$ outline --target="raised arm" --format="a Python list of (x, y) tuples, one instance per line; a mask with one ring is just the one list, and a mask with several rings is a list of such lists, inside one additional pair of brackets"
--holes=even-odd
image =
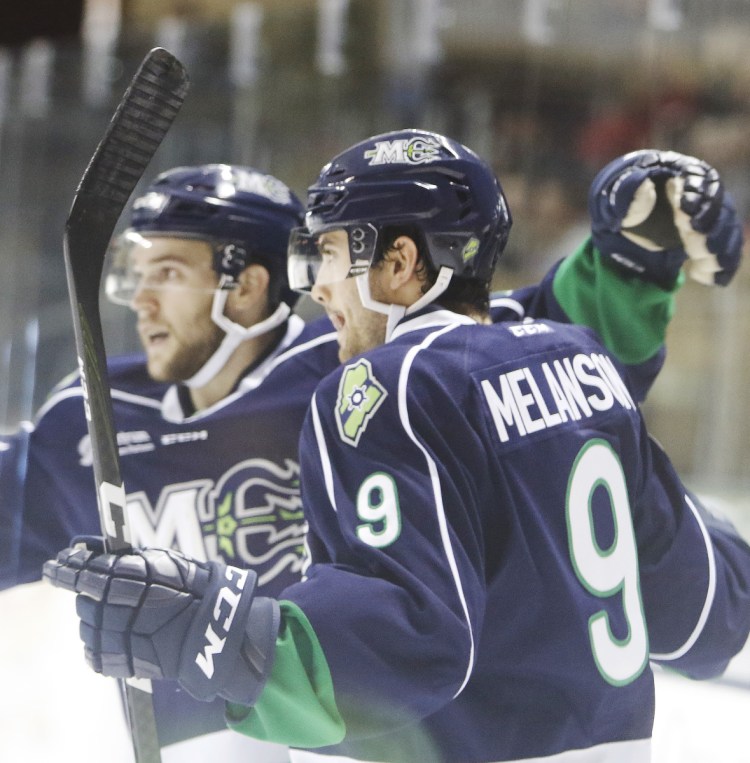
[(492, 316), (494, 321), (544, 317), (588, 326), (596, 330), (607, 347), (626, 365), (638, 398), (644, 399), (664, 361), (666, 331), (675, 309), (675, 295), (687, 276), (705, 285), (728, 285), (741, 263), (743, 242), (742, 221), (716, 170), (699, 159), (669, 151), (641, 150), (621, 156), (600, 170), (590, 187), (589, 200), (592, 234), (574, 253), (554, 265), (538, 285), (493, 295)]

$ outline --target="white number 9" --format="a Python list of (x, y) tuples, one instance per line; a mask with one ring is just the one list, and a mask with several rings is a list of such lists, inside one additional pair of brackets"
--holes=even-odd
[[(597, 611), (589, 620), (589, 636), (592, 651), (597, 668), (606, 681), (615, 686), (627, 685), (640, 675), (648, 660), (648, 637), (641, 598), (637, 551), (624, 473), (618, 457), (606, 441), (597, 439), (588, 442), (581, 450), (575, 462), (569, 478), (566, 505), (570, 556), (575, 571), (582, 585), (592, 594), (602, 599), (620, 595), (629, 634), (623, 639), (616, 638), (610, 627), (608, 613), (604, 610)], [(601, 549), (595, 535), (591, 498), (598, 487), (608, 492), (615, 535), (610, 548)]]
[(356, 531), (360, 540), (369, 545), (378, 548), (382, 548), (389, 545), (399, 537), (401, 530), (400, 510), (396, 485), (392, 477), (385, 473), (377, 472), (368, 476), (363, 482), (358, 490), (356, 505), (358, 515), (365, 523), (357, 526)]

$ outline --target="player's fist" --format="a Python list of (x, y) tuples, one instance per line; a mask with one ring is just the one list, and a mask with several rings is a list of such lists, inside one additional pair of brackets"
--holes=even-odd
[(705, 163), (694, 158), (667, 152), (679, 173), (667, 181), (667, 193), (674, 212), (674, 219), (688, 258), (686, 270), (691, 278), (706, 285), (726, 285), (731, 281), (740, 264), (743, 246), (743, 228), (730, 193), (726, 191), (716, 170)]
[(673, 286), (683, 265), (691, 278), (704, 284), (727, 285), (739, 266), (743, 246), (742, 226), (731, 198), (725, 190), (716, 169), (701, 160), (672, 151), (642, 150), (629, 153), (609, 163), (595, 178), (588, 194), (594, 244), (604, 257), (626, 271), (666, 288)]
[(120, 678), (175, 679), (195, 698), (207, 701), (218, 696), (250, 706), (255, 701), (270, 671), (279, 622), (278, 605), (273, 599), (255, 597), (256, 573), (215, 562), (199, 562), (172, 550), (135, 549), (123, 554), (104, 553), (90, 544), (68, 547), (44, 565), (44, 577), (54, 585), (77, 593), (76, 606), (87, 663), (97, 672)]

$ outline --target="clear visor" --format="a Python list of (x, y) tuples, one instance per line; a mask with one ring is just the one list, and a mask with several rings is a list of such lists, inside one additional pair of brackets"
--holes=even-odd
[[(137, 255), (154, 247), (154, 239), (129, 229), (112, 241), (107, 256), (107, 268), (104, 287), (107, 298), (115, 304), (131, 307), (136, 294), (146, 290), (169, 291), (179, 290), (194, 293), (211, 293), (221, 286), (203, 287), (190, 283), (191, 278), (188, 269), (178, 256), (155, 258), (152, 262), (146, 257), (140, 257), (141, 265)], [(197, 237), (193, 240), (206, 241)]]
[(322, 285), (338, 282), (365, 273), (370, 267), (377, 243), (377, 230), (372, 224), (357, 224), (344, 227), (333, 227), (320, 230), (313, 234), (303, 227), (293, 229), (290, 234), (287, 261), (288, 277), (290, 288), (296, 291), (309, 292), (315, 284)]

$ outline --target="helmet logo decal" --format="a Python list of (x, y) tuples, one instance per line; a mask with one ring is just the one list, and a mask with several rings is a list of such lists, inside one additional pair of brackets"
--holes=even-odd
[(429, 163), (441, 158), (441, 145), (436, 139), (429, 137), (417, 137), (409, 139), (399, 139), (391, 141), (376, 141), (374, 148), (364, 151), (364, 158), (370, 159), (369, 165), (397, 164), (407, 164), (412, 165)]
[(463, 261), (467, 262), (473, 258), (478, 252), (480, 243), (478, 238), (474, 237), (471, 237), (464, 247), (461, 254)]
[(347, 444), (356, 447), (369, 422), (387, 397), (387, 391), (374, 376), (370, 362), (365, 359), (360, 359), (356, 363), (346, 366), (341, 377), (335, 413), (340, 437)]
[(246, 192), (255, 194), (276, 203), (287, 204), (291, 203), (291, 192), (285, 184), (273, 176), (234, 167), (226, 179), (217, 182), (216, 193), (219, 198), (231, 197), (238, 192)]

